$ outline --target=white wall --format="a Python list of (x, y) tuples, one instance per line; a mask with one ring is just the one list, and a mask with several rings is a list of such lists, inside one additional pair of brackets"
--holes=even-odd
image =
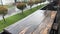
[[(2, 0), (4, 5), (6, 5), (14, 3), (14, 0)], [(18, 2), (23, 1), (25, 1), (23, 0), (17, 0)], [(30, 1), (31, 0), (24, 0), (26, 1)], [(1, 4), (1, 0), (0, 0), (0, 4)]]
[[(2, 0), (4, 5), (10, 4), (15, 2), (13, 1), (15, 0)], [(1, 4), (1, 0), (0, 0), (0, 4)]]
[[(14, 3), (14, 0), (2, 0), (4, 5), (10, 4)], [(19, 1), (17, 2), (23, 1), (25, 0), (16, 0)], [(1, 4), (1, 0), (0, 0), (0, 4)], [(26, 0), (27, 1), (29, 0)]]

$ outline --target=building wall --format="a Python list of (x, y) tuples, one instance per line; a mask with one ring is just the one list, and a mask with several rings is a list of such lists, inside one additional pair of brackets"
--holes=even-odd
[[(10, 4), (14, 3), (14, 0), (2, 0), (4, 5)], [(17, 0), (17, 2), (19, 2), (22, 1), (20, 2), (25, 1), (30, 1), (28, 0)], [(1, 0), (0, 1), (0, 6), (2, 4), (1, 1)]]
[[(4, 6), (5, 5), (14, 3), (14, 0), (2, 0)], [(0, 1), (0, 6), (2, 4), (1, 1), (1, 0)]]
[[(6, 5), (14, 3), (14, 0), (2, 0), (3, 2), (3, 5)], [(22, 1), (20, 2), (25, 1), (25, 2), (28, 1), (27, 2), (31, 0), (16, 0), (18, 1), (16, 2), (18, 2)], [(0, 0), (0, 6), (2, 4), (1, 1), (1, 0)], [(34, 0), (32, 0), (32, 1), (36, 1)]]

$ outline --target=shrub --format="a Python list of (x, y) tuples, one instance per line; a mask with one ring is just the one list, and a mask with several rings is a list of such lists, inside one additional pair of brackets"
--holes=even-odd
[(37, 4), (41, 1), (36, 0), (34, 3)]
[(34, 4), (35, 2), (35, 4), (42, 3), (44, 1), (42, 0), (35, 0)]
[(7, 10), (8, 11), (6, 7), (0, 6), (0, 14), (5, 14), (3, 15), (7, 14)]
[(26, 4), (24, 3), (18, 3), (17, 6), (18, 9), (22, 10), (22, 14), (23, 14), (23, 10), (26, 6)]
[(41, 2), (45, 2), (47, 0), (41, 0)]
[(28, 4), (29, 6), (30, 4), (30, 8), (33, 6), (34, 2), (33, 1), (29, 1)]
[(8, 9), (6, 7), (2, 6), (0, 6), (0, 13), (2, 16), (5, 22), (6, 22), (4, 18), (4, 17), (7, 13)]

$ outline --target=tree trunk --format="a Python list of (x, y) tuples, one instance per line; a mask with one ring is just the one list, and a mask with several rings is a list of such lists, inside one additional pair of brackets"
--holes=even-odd
[(15, 6), (17, 1), (18, 0), (15, 0)]
[(15, 4), (16, 2), (16, 0), (15, 0)]
[(23, 11), (22, 9), (22, 13), (23, 15)]
[(5, 21), (4, 15), (2, 16), (5, 23), (6, 23), (6, 19)]
[(32, 5), (30, 5), (30, 10), (32, 10), (31, 7), (32, 9)]

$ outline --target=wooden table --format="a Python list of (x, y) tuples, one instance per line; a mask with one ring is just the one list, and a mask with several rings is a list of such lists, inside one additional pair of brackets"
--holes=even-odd
[(37, 10), (37, 11), (33, 13), (25, 18), (19, 21), (14, 24), (11, 25), (4, 29), (4, 32), (14, 34), (49, 34), (50, 31), (53, 23), (54, 21), (54, 19), (56, 15), (57, 11), (53, 11), (47, 10), (48, 11), (44, 10)]

